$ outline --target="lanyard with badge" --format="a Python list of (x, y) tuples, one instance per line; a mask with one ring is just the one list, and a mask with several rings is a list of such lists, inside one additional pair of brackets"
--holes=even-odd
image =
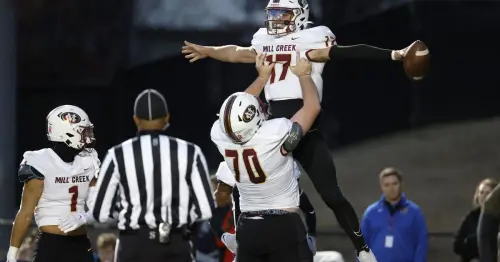
[(389, 212), (388, 228), (389, 227), (388, 233), (385, 237), (385, 242), (384, 247), (387, 248), (392, 248), (394, 244), (394, 237), (392, 233), (394, 221), (394, 215), (396, 215), (396, 213), (395, 212), (392, 216)]

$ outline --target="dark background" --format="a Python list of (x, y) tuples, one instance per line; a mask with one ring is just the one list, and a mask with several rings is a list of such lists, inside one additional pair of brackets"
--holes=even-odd
[[(94, 124), (98, 151), (102, 158), (108, 148), (136, 134), (132, 119), (132, 106), (136, 95), (146, 88), (156, 88), (165, 95), (171, 111), (171, 126), (166, 133), (201, 145), (213, 170), (221, 158), (209, 139), (209, 131), (221, 103), (230, 93), (243, 90), (256, 76), (253, 65), (229, 64), (206, 60), (191, 65), (180, 53), (183, 40), (209, 45), (232, 44), (248, 46), (251, 36), (257, 29), (252, 25), (215, 31), (171, 31), (133, 26), (133, 3), (129, 1), (42, 1), (36, 6), (29, 0), (22, 0), (17, 5), (17, 160), (21, 160), (23, 151), (46, 147), (45, 118), (50, 110), (61, 104), (73, 104), (83, 108), (89, 115)], [(432, 66), (428, 76), (423, 82), (411, 83), (405, 76), (399, 62), (353, 61), (329, 62), (324, 71), (325, 84), (323, 104), (328, 120), (327, 134), (332, 148), (338, 148), (372, 137), (433, 123), (491, 116), (499, 114), (499, 60), (500, 4), (492, 1), (424, 1), (420, 2), (378, 1), (322, 1), (321, 16), (315, 23), (331, 27), (341, 45), (364, 43), (387, 48), (399, 49), (405, 47), (418, 38), (429, 46), (432, 57)]]

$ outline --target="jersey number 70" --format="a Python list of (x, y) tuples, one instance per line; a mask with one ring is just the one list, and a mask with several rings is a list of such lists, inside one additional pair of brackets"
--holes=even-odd
[[(278, 81), (281, 81), (285, 79), (287, 75), (289, 67), (291, 63), (292, 59), (292, 54), (272, 54), (274, 55), (270, 55), (266, 56), (266, 61), (270, 63), (276, 62), (282, 64), (282, 70)], [(272, 70), (270, 78), (270, 84), (273, 84), (276, 80), (276, 73), (275, 66)]]
[[(243, 161), (248, 175), (251, 182), (255, 184), (260, 184), (265, 182), (267, 178), (265, 173), (262, 168), (257, 157), (257, 152), (253, 149), (244, 149), (242, 152)], [(239, 155), (237, 150), (225, 150), (225, 157), (232, 158), (233, 160), (233, 164), (235, 175), (235, 180), (240, 183)], [(256, 170), (253, 169), (251, 163)]]

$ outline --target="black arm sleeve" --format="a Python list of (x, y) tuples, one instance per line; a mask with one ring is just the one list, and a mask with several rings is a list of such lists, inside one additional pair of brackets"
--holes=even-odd
[(303, 190), (301, 190), (300, 201), (300, 202), (299, 206), (303, 213), (305, 217), (305, 221), (307, 226), (308, 232), (311, 235), (316, 236), (316, 216), (314, 208), (311, 203), (306, 194)]
[(39, 179), (43, 180), (44, 179), (44, 175), (32, 166), (26, 164), (22, 164), (24, 165), (21, 165), (18, 171), (18, 177), (20, 182), (23, 183), (27, 182), (32, 179)]
[(239, 217), (241, 214), (239, 199), (239, 197), (240, 197), (238, 188), (236, 187), (237, 186), (233, 187), (233, 194), (232, 192), (234, 203), (234, 215), (235, 225), (237, 225)]
[(333, 46), (330, 48), (329, 55), (330, 60), (353, 59), (364, 59), (385, 60), (389, 61), (393, 59), (391, 56), (392, 50), (380, 48), (368, 45), (362, 44), (347, 46)]
[(210, 220), (210, 225), (212, 229), (212, 230), (218, 238), (221, 238), (224, 233), (223, 226), (224, 220), (229, 211), (229, 207), (217, 207), (214, 211)]
[(497, 260), (498, 246), (497, 241), (497, 237), (499, 226), (499, 219), (492, 215), (487, 213), (482, 212), (479, 222), (478, 227), (478, 242), (480, 258), (479, 262), (496, 262)]
[(296, 122), (295, 121), (292, 125), (287, 137), (284, 142), (282, 146), (283, 150), (287, 152), (292, 152), (297, 146), (301, 140), (303, 136), (303, 131), (301, 125)]

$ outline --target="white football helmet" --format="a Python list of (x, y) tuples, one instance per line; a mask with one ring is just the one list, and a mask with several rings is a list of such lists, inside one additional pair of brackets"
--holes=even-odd
[(85, 111), (76, 106), (70, 105), (62, 105), (52, 110), (47, 117), (47, 136), (49, 141), (58, 142), (63, 142), (68, 146), (75, 149), (84, 149), (95, 140), (93, 132), (93, 125)]
[(309, 6), (307, 0), (270, 0), (265, 10), (267, 15), (267, 19), (265, 23), (269, 35), (274, 35), (281, 36), (296, 32), (305, 29), (309, 21)]
[(238, 144), (242, 144), (248, 142), (255, 134), (267, 118), (267, 115), (264, 110), (260, 99), (250, 94), (242, 92), (237, 92), (228, 97), (224, 102), (219, 113), (219, 121), (221, 129), (232, 142)]

